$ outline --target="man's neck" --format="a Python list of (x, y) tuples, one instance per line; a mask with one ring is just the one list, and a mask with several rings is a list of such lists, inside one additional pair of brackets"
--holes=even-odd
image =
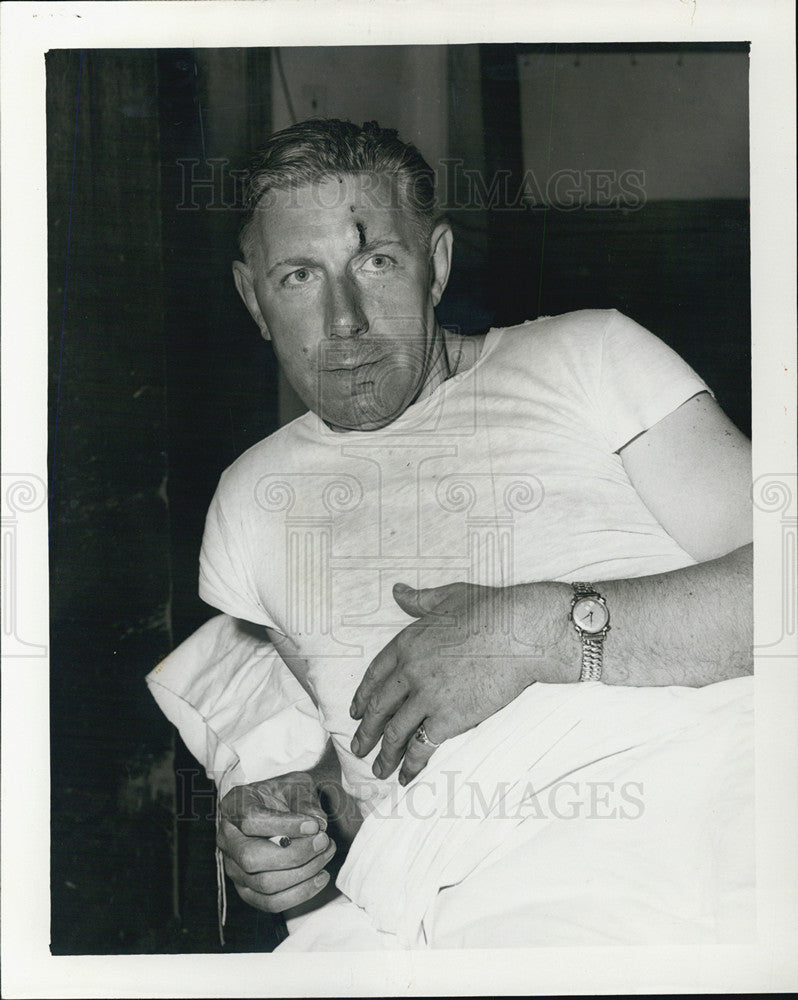
[(434, 340), (435, 347), (428, 375), (423, 388), (415, 400), (419, 401), (430, 395), (444, 382), (456, 375), (463, 373), (473, 366), (480, 354), (484, 344), (485, 336), (467, 337), (439, 325), (436, 331), (437, 335)]

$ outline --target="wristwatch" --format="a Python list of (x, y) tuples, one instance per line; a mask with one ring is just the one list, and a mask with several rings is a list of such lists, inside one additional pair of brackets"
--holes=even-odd
[(610, 614), (604, 599), (589, 583), (573, 582), (572, 586), (574, 593), (569, 617), (582, 642), (582, 653), (580, 681), (600, 680), (602, 671), (603, 655), (603, 641), (610, 628)]

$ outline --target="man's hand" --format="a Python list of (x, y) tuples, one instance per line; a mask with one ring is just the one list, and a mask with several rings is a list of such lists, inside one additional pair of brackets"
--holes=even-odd
[(543, 651), (520, 640), (516, 617), (518, 609), (513, 588), (495, 588), (459, 583), (418, 592), (399, 583), (394, 587), (394, 598), (404, 611), (419, 618), (395, 636), (370, 664), (357, 690), (350, 710), (352, 717), (362, 719), (352, 742), (352, 751), (362, 757), (370, 752), (382, 736), (382, 748), (372, 767), (376, 777), (385, 778), (395, 770), (404, 754), (399, 780), (404, 785), (424, 768), (434, 749), (412, 738), (421, 722), (430, 740), (439, 743), (471, 728), (512, 701), (534, 680), (561, 680), (556, 675), (546, 676)]
[[(312, 898), (326, 886), (330, 876), (324, 869), (335, 853), (335, 845), (326, 834), (327, 817), (320, 803), (313, 778), (305, 772), (292, 772), (275, 778), (233, 788), (220, 803), (222, 816), (217, 842), (224, 855), (224, 867), (242, 899), (254, 907), (267, 912), (280, 912)], [(282, 835), (291, 837), (291, 844), (284, 849), (267, 838)]]

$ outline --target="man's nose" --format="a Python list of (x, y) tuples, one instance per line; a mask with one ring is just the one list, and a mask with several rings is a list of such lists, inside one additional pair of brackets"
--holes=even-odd
[(331, 284), (329, 295), (327, 322), (327, 332), (329, 337), (336, 338), (348, 338), (363, 335), (368, 329), (368, 321), (362, 306), (360, 292), (352, 278), (345, 277)]

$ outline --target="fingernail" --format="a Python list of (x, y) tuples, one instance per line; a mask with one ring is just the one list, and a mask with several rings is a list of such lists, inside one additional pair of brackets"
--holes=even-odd
[(300, 834), (309, 835), (316, 833), (318, 831), (319, 825), (316, 821), (308, 820), (302, 823), (300, 827)]
[(349, 711), (350, 717), (354, 719), (355, 718), (357, 717), (356, 712), (356, 708), (354, 700), (350, 706)]
[(352, 752), (356, 754), (360, 753), (360, 744), (357, 736), (352, 738), (351, 746)]
[(403, 773), (400, 773), (399, 778), (398, 777), (399, 782), (402, 786), (406, 785), (408, 781), (408, 777)]
[(383, 771), (383, 766), (379, 762), (375, 762), (373, 769), (373, 773), (379, 778), (384, 778)]
[(324, 833), (320, 833), (312, 840), (312, 846), (314, 850), (318, 852), (325, 848), (328, 842), (328, 836)]
[(321, 887), (325, 885), (329, 879), (329, 874), (325, 871), (323, 871), (315, 877), (314, 881), (317, 886)]
[(396, 583), (394, 586), (394, 590), (401, 592), (406, 592), (413, 589), (407, 585), (403, 583)]

